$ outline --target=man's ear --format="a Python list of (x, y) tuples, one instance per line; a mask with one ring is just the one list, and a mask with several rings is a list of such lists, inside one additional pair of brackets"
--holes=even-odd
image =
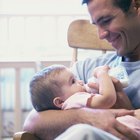
[(53, 99), (53, 102), (56, 107), (61, 108), (64, 102), (61, 97), (57, 97)]
[(140, 1), (138, 0), (132, 0), (132, 2), (137, 9), (140, 8)]
[(138, 15), (139, 17), (140, 15), (140, 0), (132, 0), (132, 4)]

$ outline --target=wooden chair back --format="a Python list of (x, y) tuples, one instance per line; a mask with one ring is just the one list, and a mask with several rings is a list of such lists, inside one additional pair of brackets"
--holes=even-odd
[(77, 61), (78, 57), (78, 49), (84, 49), (101, 50), (104, 54), (106, 51), (110, 51), (114, 50), (110, 44), (105, 40), (100, 40), (97, 34), (97, 30), (96, 26), (90, 23), (89, 20), (76, 20), (72, 22), (69, 26), (67, 34), (68, 45), (73, 48), (73, 52), (72, 61), (73, 62)]
[(38, 137), (28, 132), (22, 131), (23, 132), (18, 132), (14, 134), (13, 139), (14, 140), (40, 140)]

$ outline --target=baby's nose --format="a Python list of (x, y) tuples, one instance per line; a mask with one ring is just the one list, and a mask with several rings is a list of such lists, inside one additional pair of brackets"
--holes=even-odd
[(83, 86), (84, 84), (85, 83), (81, 80), (79, 80), (78, 83)]

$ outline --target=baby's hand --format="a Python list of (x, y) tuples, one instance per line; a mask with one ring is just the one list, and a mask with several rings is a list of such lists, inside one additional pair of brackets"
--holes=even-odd
[(100, 74), (104, 73), (108, 73), (108, 72), (110, 68), (109, 66), (105, 65), (104, 66), (100, 66), (95, 68), (93, 72), (93, 76), (95, 76), (97, 78)]

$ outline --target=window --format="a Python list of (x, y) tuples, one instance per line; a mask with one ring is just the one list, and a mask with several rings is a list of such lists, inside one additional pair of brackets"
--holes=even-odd
[(87, 12), (86, 5), (82, 5), (82, 0), (1, 0), (0, 3), (0, 51), (0, 60), (3, 61), (14, 60), (23, 61), (34, 60), (32, 61), (46, 60), (44, 61), (50, 60), (54, 60), (58, 59), (65, 60), (70, 60), (71, 58), (72, 49), (68, 48), (67, 39), (67, 30), (70, 23), (72, 20), (80, 18), (89, 19)]

